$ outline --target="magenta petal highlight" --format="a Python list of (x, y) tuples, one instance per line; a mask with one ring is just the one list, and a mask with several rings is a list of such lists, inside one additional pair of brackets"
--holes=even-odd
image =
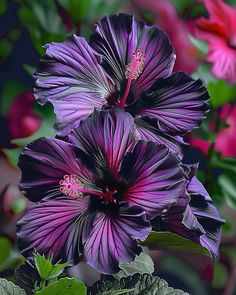
[(127, 189), (124, 194), (124, 200), (141, 207), (147, 212), (150, 217), (154, 217), (162, 213), (164, 209), (169, 208), (171, 204), (176, 202), (178, 198), (182, 195), (186, 188), (187, 183), (185, 174), (180, 164), (180, 160), (175, 155), (171, 153), (167, 147), (153, 142), (149, 142), (139, 141), (136, 145), (133, 151), (125, 156), (120, 173), (121, 176), (127, 184)]

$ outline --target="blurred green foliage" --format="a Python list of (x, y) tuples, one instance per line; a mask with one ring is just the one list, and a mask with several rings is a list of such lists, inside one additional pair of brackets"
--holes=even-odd
[(184, 238), (173, 233), (167, 232), (158, 232), (152, 231), (144, 242), (141, 243), (144, 245), (148, 245), (152, 249), (171, 249), (180, 251), (185, 252), (183, 251), (199, 253), (205, 255), (210, 256), (210, 254), (207, 249), (197, 244), (190, 240)]

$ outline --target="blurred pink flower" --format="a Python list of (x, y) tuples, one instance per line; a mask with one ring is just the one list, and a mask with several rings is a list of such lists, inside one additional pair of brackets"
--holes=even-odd
[(19, 190), (18, 185), (14, 184), (8, 184), (0, 194), (0, 235), (5, 235), (12, 239), (13, 240), (15, 240), (16, 236), (16, 223), (18, 219), (22, 216), (25, 210), (27, 203), (29, 203), (23, 196), (21, 192)]
[[(229, 117), (228, 117), (226, 121), (227, 123), (230, 127), (228, 128), (222, 129), (218, 134), (216, 142), (216, 150), (221, 151), (222, 155), (224, 156), (235, 157), (236, 155), (236, 106), (234, 106)], [(227, 113), (229, 108), (233, 108), (232, 107), (231, 105), (227, 105), (223, 107), (222, 113), (222, 117), (224, 118), (226, 113)]]
[[(222, 119), (225, 118), (228, 112), (231, 111), (230, 114), (226, 120), (226, 123), (230, 126), (221, 130), (220, 130), (217, 136), (215, 146), (215, 150), (221, 152), (222, 156), (227, 157), (235, 157), (236, 155), (236, 106), (232, 107), (230, 104), (226, 105), (222, 108), (221, 117)], [(210, 147), (210, 142), (199, 138), (197, 138), (190, 136), (190, 140), (189, 141), (191, 146), (194, 147), (198, 148), (202, 151), (204, 155), (207, 155), (209, 147)], [(230, 111), (229, 108), (234, 108)]]
[(197, 66), (196, 62), (199, 56), (197, 51), (189, 39), (188, 23), (183, 20), (178, 16), (175, 8), (169, 0), (135, 0), (134, 2), (139, 8), (144, 9), (151, 11), (154, 15), (154, 24), (158, 25), (165, 31), (166, 31), (175, 49), (177, 58), (176, 59), (175, 68), (174, 66), (175, 71), (182, 70), (190, 74), (196, 70)]
[(190, 134), (189, 141), (189, 142), (192, 147), (200, 149), (204, 155), (207, 155), (209, 147), (210, 147), (210, 142), (202, 139), (200, 138), (194, 137), (191, 135)]
[(12, 138), (21, 138), (29, 136), (36, 132), (38, 128), (39, 128), (41, 123), (41, 119), (39, 117), (33, 110), (33, 104), (35, 100), (33, 94), (29, 92), (23, 92), (17, 96), (9, 108), (7, 116), (10, 134), (11, 139)]
[(236, 14), (236, 8), (232, 7), (225, 3), (221, 0), (205, 0), (204, 3), (207, 10), (209, 14), (209, 18), (201, 17), (197, 22), (196, 37), (209, 43), (209, 46), (207, 56), (207, 61), (212, 62), (212, 72), (217, 78), (221, 78), (225, 79), (230, 83), (236, 82)]

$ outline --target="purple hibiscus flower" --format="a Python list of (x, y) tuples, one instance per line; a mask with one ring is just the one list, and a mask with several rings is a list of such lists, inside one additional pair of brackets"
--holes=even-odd
[(71, 133), (68, 142), (52, 138), (41, 138), (28, 145), (21, 154), (19, 163), (22, 173), (20, 187), (30, 201), (37, 202), (31, 206), (17, 225), (18, 246), (24, 256), (29, 256), (34, 249), (46, 255), (52, 255), (57, 260), (61, 259), (77, 264), (84, 257), (85, 262), (92, 266), (98, 271), (104, 273), (113, 273), (119, 271), (119, 263), (132, 261), (142, 250), (137, 240), (144, 240), (148, 235), (151, 229), (150, 220), (169, 208), (186, 190), (187, 177), (179, 159), (165, 146), (157, 143), (138, 140), (138, 134), (134, 126), (133, 118), (122, 110), (112, 110), (95, 111), (92, 116), (81, 122), (79, 127)]
[(195, 80), (181, 72), (171, 73), (174, 65), (175, 55), (173, 48), (166, 34), (157, 27), (150, 27), (130, 16), (125, 14), (104, 17), (97, 25), (96, 31), (91, 37), (89, 43), (83, 38), (74, 35), (62, 43), (51, 43), (46, 45), (46, 54), (41, 60), (35, 75), (36, 79), (35, 95), (37, 100), (42, 104), (49, 101), (53, 104), (57, 118), (56, 129), (59, 135), (65, 136), (85, 118), (93, 112), (94, 108), (115, 107), (122, 108), (133, 116), (136, 125), (142, 139), (155, 141), (163, 143), (176, 152), (180, 152), (180, 143), (183, 143), (183, 135), (187, 132), (198, 126), (208, 108), (208, 93), (201, 80)]
[(187, 190), (183, 196), (165, 212), (153, 219), (152, 224), (155, 230), (161, 230), (173, 232), (179, 235), (199, 243), (211, 253), (213, 258), (217, 257), (221, 238), (221, 232), (220, 228), (224, 221), (220, 216), (217, 208), (213, 205), (212, 200), (202, 184), (195, 175), (197, 170), (197, 165), (193, 165), (184, 168), (189, 169), (189, 179), (187, 187)]

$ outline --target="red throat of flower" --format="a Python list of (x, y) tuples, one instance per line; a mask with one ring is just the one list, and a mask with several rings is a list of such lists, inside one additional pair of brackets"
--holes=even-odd
[(139, 77), (143, 70), (144, 66), (145, 53), (143, 50), (139, 49), (136, 50), (138, 51), (132, 51), (132, 57), (128, 64), (126, 65), (125, 70), (125, 76), (128, 80), (124, 94), (120, 101), (119, 106), (120, 108), (124, 108), (125, 107), (126, 99), (128, 95), (131, 85), (132, 80), (136, 80)]
[(108, 191), (104, 192), (101, 192), (89, 190), (84, 188), (84, 186), (79, 179), (77, 175), (73, 174), (69, 175), (64, 175), (63, 180), (60, 180), (59, 184), (60, 186), (60, 191), (66, 196), (72, 198), (79, 198), (83, 197), (83, 194), (86, 193), (90, 195), (96, 196), (100, 198), (102, 198), (107, 201), (114, 201), (113, 192)]

